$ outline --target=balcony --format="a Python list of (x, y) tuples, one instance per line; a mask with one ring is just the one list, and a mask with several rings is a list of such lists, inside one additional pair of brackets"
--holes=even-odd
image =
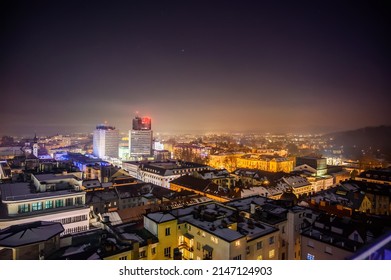
[(189, 246), (187, 242), (181, 242), (178, 247), (180, 249), (184, 249), (190, 252), (193, 252), (194, 250), (193, 246)]

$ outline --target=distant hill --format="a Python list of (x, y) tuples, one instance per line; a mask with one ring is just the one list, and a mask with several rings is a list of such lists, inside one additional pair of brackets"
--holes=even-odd
[(391, 160), (391, 126), (379, 126), (377, 127), (367, 127), (355, 130), (331, 133), (324, 136), (329, 139), (333, 137), (333, 143), (338, 146), (343, 146), (345, 155), (355, 158), (360, 157), (363, 149), (366, 153), (378, 157), (384, 157), (389, 160)]

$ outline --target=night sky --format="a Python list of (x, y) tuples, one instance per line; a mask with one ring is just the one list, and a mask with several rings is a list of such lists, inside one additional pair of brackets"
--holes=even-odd
[(251, 130), (263, 132), (328, 132), (377, 125), (391, 125), (390, 113), (391, 65), (390, 23), (391, 11), (389, 1), (144, 1), (12, 1), (1, 2), (0, 95), (1, 99), (0, 134), (46, 134), (80, 132), (92, 132), (96, 125), (105, 121), (123, 131), (130, 129), (132, 119), (137, 111), (142, 116), (151, 116), (154, 131), (240, 131)]

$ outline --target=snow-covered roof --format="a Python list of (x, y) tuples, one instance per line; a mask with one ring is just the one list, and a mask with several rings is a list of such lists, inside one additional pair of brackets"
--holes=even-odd
[(175, 220), (175, 217), (169, 213), (166, 213), (159, 212), (155, 213), (151, 213), (147, 215), (147, 219), (148, 218), (158, 223), (161, 223), (173, 220)]

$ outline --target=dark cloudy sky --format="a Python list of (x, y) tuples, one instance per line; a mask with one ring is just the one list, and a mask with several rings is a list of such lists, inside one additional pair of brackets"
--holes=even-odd
[(44, 134), (92, 131), (95, 125), (106, 121), (122, 130), (128, 130), (135, 112), (152, 117), (153, 130), (160, 131), (203, 130), (251, 130), (285, 132), (330, 131), (373, 125), (390, 124), (390, 66), (390, 26), (391, 12), (389, 1), (177, 1), (9, 1), (1, 3), (0, 89), (1, 97), (0, 134), (33, 133)]

